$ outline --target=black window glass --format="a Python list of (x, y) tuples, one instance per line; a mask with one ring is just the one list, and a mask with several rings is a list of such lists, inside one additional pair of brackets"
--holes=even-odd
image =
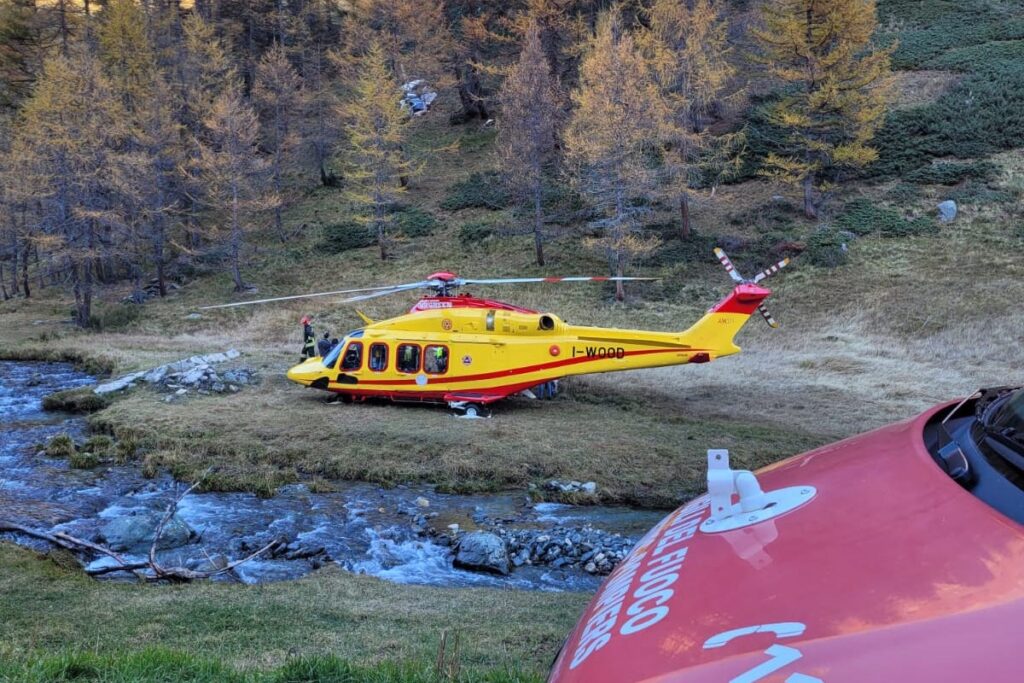
[(346, 350), (342, 361), (341, 370), (357, 370), (361, 367), (362, 359), (362, 342), (351, 342)]
[(376, 343), (370, 346), (369, 357), (369, 369), (378, 372), (385, 370), (387, 366), (388, 358), (388, 349), (386, 344)]
[(398, 346), (397, 357), (397, 367), (399, 372), (408, 373), (414, 373), (419, 370), (420, 360), (420, 346), (411, 344), (403, 344)]
[(444, 374), (448, 368), (448, 348), (445, 346), (436, 345), (426, 346), (424, 354), (424, 372), (431, 374)]

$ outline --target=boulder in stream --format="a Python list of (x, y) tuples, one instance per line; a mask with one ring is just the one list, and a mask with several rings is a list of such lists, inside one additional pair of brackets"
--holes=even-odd
[(505, 543), (500, 537), (492, 533), (479, 531), (468, 533), (459, 540), (454, 560), (454, 565), (459, 568), (489, 572), (507, 576), (510, 570), (510, 563)]
[[(146, 553), (152, 544), (156, 528), (164, 515), (150, 511), (137, 511), (114, 519), (105, 524), (100, 530), (100, 535), (110, 548), (117, 552), (129, 552)], [(164, 527), (157, 548), (163, 550), (183, 546), (189, 543), (194, 532), (182, 519), (175, 515)]]

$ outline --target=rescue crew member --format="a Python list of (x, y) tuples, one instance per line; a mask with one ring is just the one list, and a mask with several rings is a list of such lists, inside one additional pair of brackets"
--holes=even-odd
[(302, 362), (309, 358), (316, 357), (316, 343), (315, 334), (311, 322), (312, 318), (308, 315), (304, 315), (301, 320), (303, 327), (303, 344), (300, 361)]
[(326, 357), (330, 352), (333, 347), (330, 337), (330, 333), (326, 331), (317, 344), (318, 354), (321, 357)]

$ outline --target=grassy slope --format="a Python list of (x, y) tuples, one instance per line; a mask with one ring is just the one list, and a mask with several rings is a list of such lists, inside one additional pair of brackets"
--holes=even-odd
[(5, 680), (3, 661), (27, 662), (41, 652), (87, 651), (99, 654), (117, 654), (157, 647), (200, 655), (240, 669), (264, 669), (281, 666), (293, 657), (331, 655), (368, 664), (384, 661), (432, 662), (443, 630), (460, 634), (461, 664), (471, 671), (511, 668), (532, 676), (550, 662), (586, 600), (582, 595), (472, 589), (450, 589), (401, 586), (332, 569), (299, 581), (255, 586), (220, 584), (168, 586), (98, 583), (13, 546), (0, 543), (0, 680)]
[[(990, 186), (1016, 202), (962, 201), (959, 219), (933, 236), (891, 239), (869, 236), (852, 243), (849, 264), (830, 271), (799, 262), (774, 285), (773, 311), (785, 327), (773, 333), (757, 322), (742, 333), (743, 354), (710, 365), (591, 377), (568, 383), (567, 395), (554, 403), (509, 402), (491, 422), (452, 421), (443, 409), (329, 406), (280, 379), (299, 346), (298, 315), (310, 309), (334, 332), (358, 325), (351, 310), (305, 304), (208, 314), (198, 321), (184, 318), (196, 305), (232, 299), (228, 277), (215, 273), (197, 277), (172, 299), (147, 305), (143, 317), (127, 329), (80, 335), (61, 323), (67, 303), (50, 299), (0, 303), (0, 353), (98, 358), (122, 372), (200, 352), (238, 346), (265, 375), (263, 386), (230, 398), (201, 398), (167, 407), (145, 390), (129, 395), (95, 418), (103, 428), (141, 430), (149, 465), (169, 467), (185, 479), (212, 463), (221, 465), (215, 486), (269, 491), (282, 481), (355, 477), (385, 482), (419, 478), (453, 488), (518, 486), (556, 476), (597, 480), (608, 499), (664, 505), (698, 487), (704, 448), (725, 445), (752, 466), (897, 419), (981, 385), (1024, 382), (1019, 355), (1024, 339), (1024, 263), (1017, 219), (1024, 182), (1024, 154), (1015, 149), (992, 157), (1000, 169)], [(539, 671), (551, 657), (585, 598), (486, 591), (454, 591), (398, 586), (333, 572), (293, 584), (255, 588), (200, 586), (164, 588), (95, 585), (41, 563), (28, 552), (0, 546), (0, 660), (90, 647), (101, 653), (135, 652), (154, 643), (259, 671), (281, 665), (289, 654), (336, 654), (367, 663), (391, 656), (428, 662), (442, 627), (461, 624), (466, 663), (482, 667), (512, 662)], [(436, 213), (445, 226), (433, 236), (402, 243), (394, 260), (381, 264), (372, 248), (328, 256), (316, 248), (320, 227), (344, 216), (345, 208), (335, 192), (315, 191), (289, 210), (291, 224), (307, 226), (305, 237), (283, 248), (263, 244), (248, 274), (264, 295), (415, 279), (442, 266), (470, 275), (602, 272), (602, 262), (567, 239), (548, 244), (549, 267), (533, 267), (528, 237), (497, 237), (467, 246), (458, 239), (461, 224), (480, 221), (514, 227), (518, 220), (508, 211), (467, 210), (449, 214), (438, 207), (452, 181), (491, 167), (490, 132), (450, 129), (439, 118), (422, 120), (416, 147), (455, 149), (436, 156), (410, 189), (409, 202)], [(709, 254), (671, 243), (644, 272), (663, 276), (662, 283), (638, 290), (624, 306), (610, 302), (607, 291), (589, 287), (492, 289), (480, 292), (558, 313), (574, 322), (679, 330), (728, 288), (728, 282)], [(778, 226), (764, 217), (787, 190), (758, 181), (720, 188), (713, 202), (704, 197), (693, 209), (698, 231), (750, 244)], [(964, 76), (933, 70), (902, 73), (904, 111), (939, 99)], [(899, 207), (914, 216), (931, 211), (936, 203), (965, 187), (919, 186)], [(841, 200), (859, 196), (892, 202), (897, 180), (847, 187)], [(365, 310), (375, 318), (399, 313), (408, 300), (369, 301)], [(749, 247), (737, 255), (746, 271), (762, 263), (762, 255)], [(813, 227), (789, 216), (785, 229), (797, 240)], [(244, 626), (239, 636), (228, 633), (227, 623)], [(306, 615), (293, 607), (317, 605)]]

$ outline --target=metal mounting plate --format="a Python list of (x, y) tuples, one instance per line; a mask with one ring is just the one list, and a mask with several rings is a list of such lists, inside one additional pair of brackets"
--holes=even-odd
[(750, 512), (739, 512), (724, 518), (709, 518), (700, 525), (700, 531), (707, 533), (719, 533), (744, 528), (779, 516), (802, 506), (814, 498), (817, 490), (812, 486), (795, 486), (763, 493), (768, 502), (767, 507)]

